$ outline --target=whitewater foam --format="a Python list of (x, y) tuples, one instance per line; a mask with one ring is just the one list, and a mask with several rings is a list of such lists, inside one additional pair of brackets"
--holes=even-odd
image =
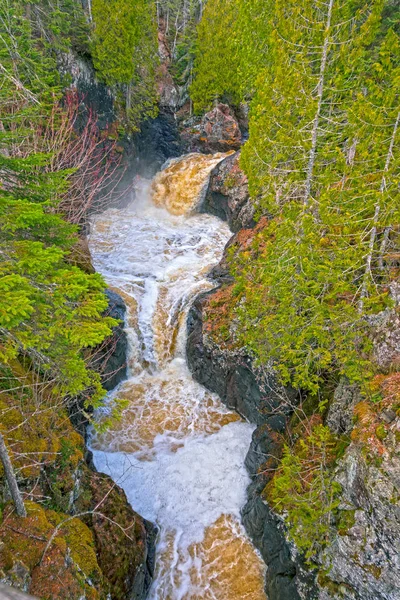
[[(170, 214), (163, 206), (160, 183), (168, 180), (170, 174), (159, 176), (156, 188), (158, 207), (151, 201), (148, 185), (144, 185), (138, 201), (123, 210), (111, 209), (95, 217), (91, 225), (90, 246), (94, 264), (110, 286), (124, 297), (127, 307), (126, 326), (129, 344), (129, 378), (108, 396), (109, 406), (117, 396), (129, 401), (121, 419), (104, 432), (93, 434), (91, 444), (97, 469), (108, 474), (124, 489), (133, 509), (159, 526), (155, 579), (149, 595), (150, 600), (244, 600), (263, 600), (263, 564), (248, 540), (240, 523), (240, 510), (245, 501), (249, 478), (244, 466), (245, 455), (250, 444), (253, 428), (225, 407), (218, 398), (193, 380), (185, 363), (186, 317), (193, 297), (213, 287), (206, 274), (221, 258), (223, 249), (231, 234), (226, 224), (209, 215), (190, 215), (197, 199), (192, 196), (203, 192), (205, 179), (216, 162), (215, 157), (194, 159), (196, 175), (191, 191), (184, 161), (172, 170), (173, 178), (164, 189), (174, 188), (173, 200), (174, 210), (184, 214)], [(181, 184), (184, 194), (175, 188), (181, 172), (183, 177)], [(100, 422), (107, 410), (98, 412), (97, 417)]]

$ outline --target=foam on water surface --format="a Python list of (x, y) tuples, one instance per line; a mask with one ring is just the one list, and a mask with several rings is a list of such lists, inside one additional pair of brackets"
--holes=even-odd
[[(265, 600), (263, 589), (264, 566), (246, 536), (240, 523), (240, 510), (245, 501), (249, 478), (244, 466), (244, 459), (250, 443), (253, 427), (225, 408), (217, 396), (210, 393), (192, 379), (185, 360), (186, 318), (191, 301), (198, 293), (213, 287), (206, 276), (210, 268), (220, 260), (225, 245), (231, 234), (226, 224), (211, 216), (191, 214), (211, 170), (223, 156), (201, 157), (190, 155), (157, 176), (152, 189), (157, 207), (151, 198), (148, 185), (144, 185), (138, 201), (123, 210), (111, 209), (94, 218), (91, 227), (90, 246), (95, 268), (103, 274), (109, 286), (121, 294), (127, 305), (126, 329), (130, 347), (128, 360), (130, 375), (107, 399), (111, 406), (115, 397), (125, 398), (129, 402), (120, 419), (106, 431), (93, 435), (91, 443), (96, 467), (111, 476), (124, 489), (133, 509), (159, 526), (155, 579), (149, 597), (153, 600), (237, 600), (242, 599)], [(104, 413), (100, 411), (96, 417), (101, 421)]]

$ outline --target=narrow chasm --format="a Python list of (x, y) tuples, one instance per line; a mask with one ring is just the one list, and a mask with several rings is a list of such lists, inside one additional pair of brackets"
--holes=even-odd
[(241, 523), (241, 511), (246, 501), (246, 490), (250, 481), (244, 462), (255, 427), (224, 406), (219, 397), (193, 380), (186, 362), (187, 314), (194, 299), (214, 286), (206, 276), (220, 260), (231, 233), (227, 224), (214, 216), (198, 213), (206, 191), (211, 172), (227, 155), (203, 155), (194, 153), (171, 161), (151, 182), (142, 180), (135, 201), (123, 209), (111, 208), (92, 219), (89, 243), (95, 268), (103, 275), (109, 286), (123, 298), (127, 307), (125, 323), (128, 340), (128, 378), (110, 393), (106, 407), (98, 412), (96, 417), (100, 426), (118, 402), (123, 407), (121, 417), (109, 427), (92, 432), (90, 443), (96, 469), (108, 474), (124, 489), (133, 508), (158, 526), (155, 575), (148, 598), (163, 600), (206, 599), (233, 600), (238, 599), (261, 600), (266, 598), (264, 590), (265, 565), (250, 541)]

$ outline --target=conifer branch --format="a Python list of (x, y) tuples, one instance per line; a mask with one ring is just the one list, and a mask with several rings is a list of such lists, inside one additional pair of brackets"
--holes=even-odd
[(371, 275), (371, 268), (373, 255), (377, 234), (379, 219), (382, 207), (382, 196), (386, 188), (386, 175), (388, 171), (393, 154), (393, 150), (396, 136), (400, 120), (400, 112), (399, 110), (393, 129), (385, 164), (380, 186), (378, 200), (375, 206), (375, 210), (373, 219), (373, 223), (370, 234), (368, 251), (361, 290), (358, 309), (360, 314), (362, 313), (365, 299), (368, 293), (368, 281)]

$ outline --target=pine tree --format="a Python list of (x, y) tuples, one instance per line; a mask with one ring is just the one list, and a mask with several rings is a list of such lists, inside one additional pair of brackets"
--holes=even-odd
[[(393, 244), (399, 212), (397, 175), (398, 167), (398, 34), (382, 19), (385, 3), (379, 0), (372, 3), (359, 0), (332, 0), (326, 3), (304, 2), (274, 2), (270, 10), (267, 59), (254, 84), (255, 90), (250, 117), (250, 138), (242, 153), (242, 165), (249, 179), (250, 191), (261, 213), (274, 217), (255, 242), (252, 264), (245, 256), (232, 267), (240, 289), (244, 290), (236, 312), (241, 324), (239, 338), (261, 361), (276, 360), (284, 381), (315, 391), (325, 370), (334, 368), (354, 379), (365, 381), (370, 373), (366, 316), (388, 306), (387, 284), (391, 274), (382, 272), (382, 260), (388, 242)], [(244, 37), (238, 45), (245, 48), (252, 42), (242, 27)]]
[(143, 118), (155, 115), (157, 98), (155, 79), (157, 63), (157, 36), (155, 6), (152, 0), (92, 0), (92, 12), (94, 26), (92, 48), (94, 64), (99, 75), (109, 85), (116, 86), (124, 95), (126, 116), (130, 127), (135, 129)]
[(86, 393), (95, 404), (104, 395), (98, 375), (87, 368), (84, 350), (101, 342), (111, 331), (114, 321), (101, 316), (107, 305), (102, 278), (98, 275), (87, 274), (68, 263), (68, 256), (76, 239), (77, 228), (65, 221), (57, 211), (58, 205), (67, 188), (70, 172), (51, 169), (51, 154), (41, 152), (40, 132), (61, 92), (53, 58), (47, 56), (39, 41), (33, 34), (30, 20), (26, 18), (19, 2), (8, 1), (0, 7), (0, 18), (3, 28), (0, 44), (0, 55), (4, 78), (0, 93), (0, 299), (0, 361), (7, 364), (21, 353), (28, 355), (45, 377), (54, 382), (53, 390), (63, 395)]
[(197, 111), (208, 109), (213, 102), (220, 99), (235, 104), (251, 99), (256, 89), (256, 82), (268, 62), (268, 44), (267, 39), (270, 26), (270, 0), (250, 0), (244, 3), (237, 0), (219, 0), (215, 2), (207, 2), (198, 30), (197, 49), (194, 70), (195, 78), (190, 92)]

